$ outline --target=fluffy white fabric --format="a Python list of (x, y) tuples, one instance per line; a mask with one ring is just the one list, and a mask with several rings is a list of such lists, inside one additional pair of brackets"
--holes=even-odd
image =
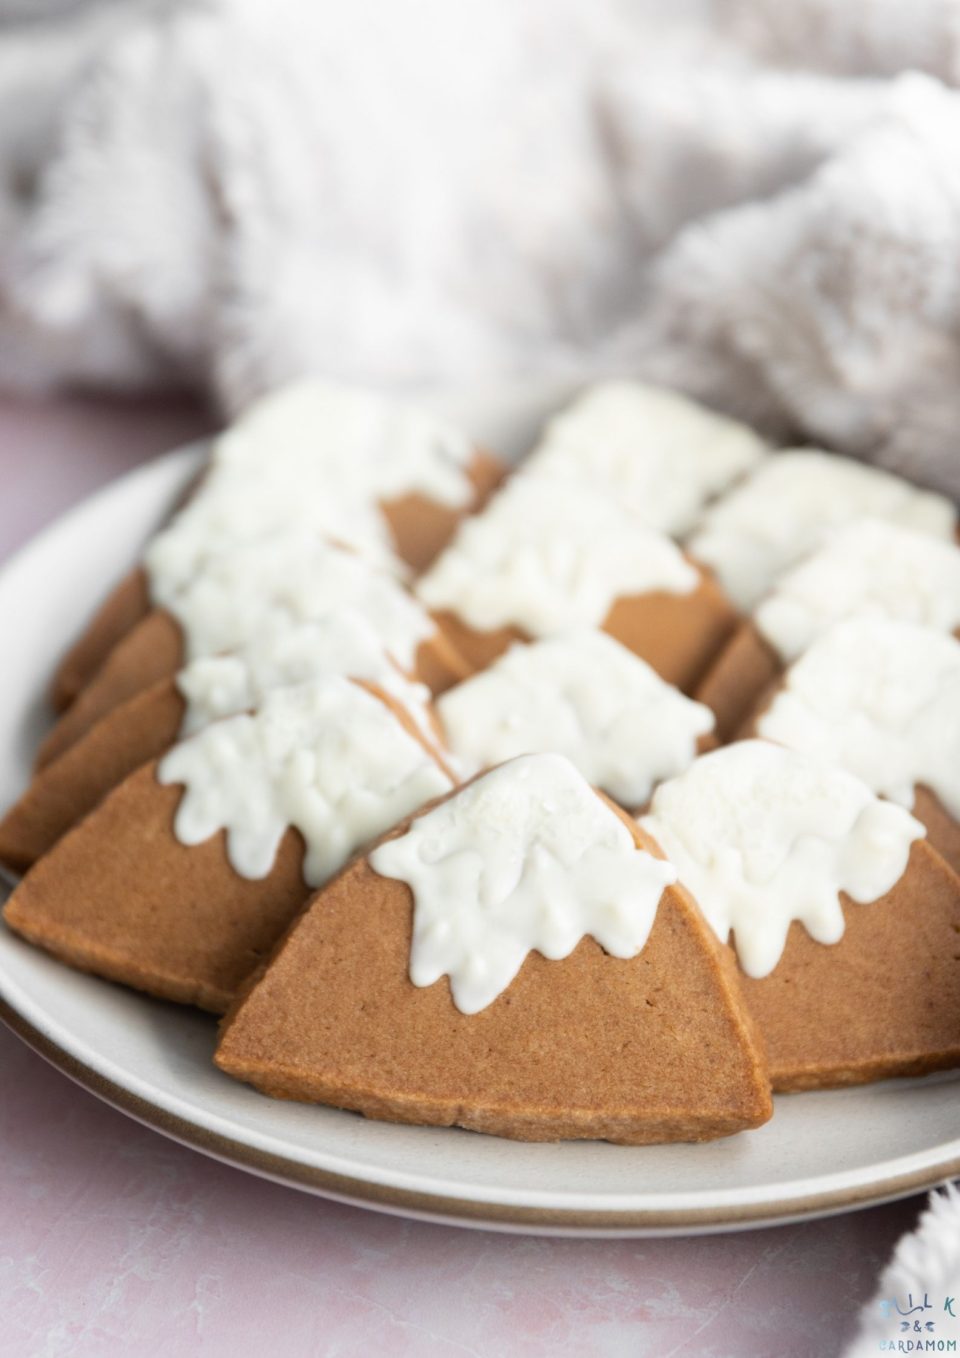
[[(858, 1337), (846, 1351), (844, 1358), (871, 1358), (888, 1345), (895, 1352), (897, 1340), (960, 1341), (960, 1193), (951, 1185), (945, 1191), (931, 1194), (928, 1208), (920, 1218), (917, 1228), (900, 1241), (890, 1263), (881, 1277), (876, 1296), (863, 1310)], [(902, 1334), (900, 1329), (902, 1312), (922, 1303), (925, 1295), (931, 1308), (911, 1317), (911, 1322), (919, 1317), (921, 1327), (931, 1320), (936, 1328), (931, 1332)], [(954, 1299), (950, 1312), (944, 1309), (948, 1298)]]
[[(82, 6), (48, 0), (46, 22), (12, 24), (0, 38), (0, 383), (39, 387), (61, 383), (133, 388), (183, 381), (209, 387), (230, 411), (279, 381), (310, 369), (385, 381), (519, 371), (624, 369), (668, 381), (754, 419), (773, 433), (818, 439), (960, 493), (954, 430), (960, 422), (960, 160), (960, 96), (947, 84), (960, 76), (960, 0), (678, 0), (667, 8), (651, 0), (271, 0), (138, 0)], [(22, 0), (0, 0), (0, 9), (22, 17)], [(910, 65), (930, 74), (896, 77)]]

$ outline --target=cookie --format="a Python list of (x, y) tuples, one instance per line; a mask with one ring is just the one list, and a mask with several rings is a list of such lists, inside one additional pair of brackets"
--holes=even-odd
[(438, 701), (437, 712), (445, 741), (466, 773), (474, 773), (524, 753), (554, 751), (568, 757), (588, 781), (631, 810), (645, 805), (655, 784), (684, 770), (698, 753), (712, 746), (713, 714), (663, 681), (649, 665), (604, 632), (582, 629), (524, 645), (515, 645), (489, 667), (448, 690)]
[(881, 520), (863, 518), (836, 530), (826, 544), (785, 575), (742, 624), (710, 668), (695, 695), (715, 712), (719, 738), (729, 740), (748, 718), (762, 692), (824, 632), (838, 622), (861, 615), (887, 617), (949, 633), (960, 629), (960, 551), (956, 544)]
[(450, 545), (417, 583), (416, 592), (455, 647), (474, 669), (483, 669), (514, 643), (585, 627), (602, 629), (647, 661), (667, 681), (689, 691), (735, 627), (738, 616), (712, 579), (686, 558), (668, 537), (639, 525), (627, 510), (589, 486), (523, 473), (513, 476), (480, 514), (463, 521)]
[(843, 896), (844, 936), (830, 948), (816, 942), (800, 924), (792, 923), (780, 963), (770, 975), (760, 979), (742, 978), (743, 995), (764, 1034), (774, 1090), (791, 1091), (859, 1084), (896, 1076), (915, 1076), (960, 1065), (960, 880), (933, 848), (921, 841), (914, 845), (906, 871), (890, 892), (863, 906)]
[(142, 567), (138, 566), (119, 583), (102, 604), (80, 637), (68, 650), (56, 669), (51, 687), (51, 701), (56, 711), (62, 711), (68, 707), (100, 668), (113, 648), (150, 610), (148, 577)]
[(839, 455), (814, 449), (794, 449), (775, 453), (765, 459), (744, 481), (706, 510), (698, 527), (687, 539), (688, 551), (712, 570), (725, 592), (743, 612), (754, 607), (784, 572), (822, 545), (832, 530), (866, 516), (882, 519), (949, 541), (957, 537), (957, 509), (946, 497), (920, 489), (896, 475)]
[(760, 633), (752, 620), (744, 620), (738, 625), (692, 692), (697, 702), (708, 707), (714, 713), (716, 738), (722, 743), (732, 740), (749, 716), (759, 696), (775, 683), (783, 671), (782, 661)]
[[(325, 1103), (389, 1121), (460, 1127), (530, 1141), (596, 1137), (626, 1144), (707, 1140), (759, 1125), (771, 1115), (763, 1052), (741, 1000), (732, 963), (685, 892), (669, 884), (672, 874), (625, 815), (599, 795), (560, 756), (542, 755), (512, 760), (416, 818), (318, 892), (225, 1018), (215, 1059), (222, 1070), (275, 1097)], [(500, 876), (503, 854), (527, 860), (520, 891), (510, 892), (517, 875)], [(438, 907), (448, 930), (430, 933), (420, 915)], [(605, 929), (597, 912), (603, 893), (590, 888), (599, 872), (607, 886)], [(458, 940), (454, 950), (430, 957), (431, 939)], [(476, 873), (487, 883), (484, 911), (477, 913)], [(542, 815), (545, 788), (558, 807), (553, 817)], [(402, 876), (412, 863), (413, 888)]]
[(442, 753), (442, 737), (429, 701), (429, 689), (402, 673), (384, 651), (376, 631), (356, 610), (341, 609), (300, 624), (278, 615), (269, 629), (235, 652), (201, 658), (112, 709), (57, 758), (39, 770), (24, 794), (0, 823), (0, 860), (19, 871), (25, 870), (73, 824), (94, 807), (110, 789), (142, 764), (159, 757), (181, 736), (188, 736), (220, 719), (259, 709), (273, 690), (334, 674), (371, 683), (391, 697), (413, 719), (421, 736)]
[(950, 634), (887, 618), (867, 616), (837, 623), (814, 642), (761, 701), (742, 734), (759, 736), (845, 768), (866, 783), (874, 792), (907, 807), (926, 825), (929, 840), (956, 870), (960, 865), (960, 641)]
[(312, 536), (291, 534), (264, 538), (210, 561), (202, 573), (171, 598), (169, 608), (154, 609), (113, 649), (99, 672), (62, 717), (39, 749), (36, 767), (41, 768), (62, 753), (107, 712), (161, 678), (170, 677), (192, 660), (238, 650), (285, 623), (293, 627), (348, 608), (362, 614), (381, 637), (383, 645), (401, 668), (414, 674), (436, 692), (469, 674), (469, 668), (424, 609), (396, 579), (353, 553)]
[(822, 761), (758, 739), (736, 743), (699, 758), (685, 773), (659, 787), (641, 824), (666, 854), (720, 940), (731, 939), (741, 967), (743, 995), (764, 1036), (774, 1090), (825, 1088), (923, 1072), (960, 1064), (960, 878), (923, 839), (924, 827), (902, 807), (877, 798), (861, 780)]
[(701, 405), (674, 391), (620, 379), (588, 387), (576, 400), (551, 419), (523, 466), (524, 473), (597, 488), (625, 507), (643, 525), (677, 537), (692, 531), (704, 507), (760, 463), (769, 448), (750, 427)]
[(127, 778), (35, 864), (8, 900), (3, 916), (13, 929), (73, 965), (166, 998), (219, 1011), (317, 885), (342, 866), (354, 851), (418, 806), (451, 788), (453, 779), (406, 712), (385, 695), (338, 677), (271, 693), (260, 711), (216, 722)]
[[(506, 472), (502, 463), (449, 423), (413, 405), (354, 386), (309, 378), (292, 384), (255, 403), (237, 422), (213, 440), (209, 466), (192, 486), (171, 526), (159, 536), (182, 557), (226, 550), (251, 539), (283, 528), (317, 532), (387, 562), (393, 556), (419, 574), (448, 541), (460, 517), (481, 507)], [(110, 650), (162, 596), (164, 583), (153, 569), (135, 571), (114, 591), (61, 663), (53, 684), (54, 706), (62, 711), (100, 668)]]
[(161, 679), (107, 713), (61, 754), (38, 770), (25, 792), (0, 820), (0, 861), (15, 872), (24, 873), (73, 826), (96, 807), (105, 795), (142, 765), (156, 759), (176, 741), (187, 707), (173, 679)]
[(388, 524), (394, 549), (401, 560), (417, 575), (425, 571), (451, 539), (465, 514), (479, 511), (503, 480), (507, 470), (504, 464), (492, 454), (483, 449), (476, 449), (464, 469), (473, 491), (469, 499), (463, 506), (450, 506), (431, 499), (421, 492), (410, 492), (380, 502), (380, 508)]

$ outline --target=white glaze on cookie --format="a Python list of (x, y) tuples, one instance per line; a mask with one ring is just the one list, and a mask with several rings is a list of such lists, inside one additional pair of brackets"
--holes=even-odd
[(435, 625), (423, 607), (394, 577), (352, 552), (335, 546), (312, 533), (281, 531), (211, 558), (200, 573), (179, 590), (158, 600), (173, 614), (183, 630), (186, 660), (239, 649), (272, 629), (280, 615), (292, 623), (317, 619), (338, 608), (355, 608), (376, 631), (386, 651), (405, 669), (412, 672), (419, 644), (435, 632)]
[(525, 645), (515, 645), (487, 669), (443, 694), (436, 705), (446, 739), (469, 773), (525, 753), (554, 751), (568, 757), (589, 782), (601, 788), (627, 807), (639, 807), (646, 802), (655, 783), (683, 771), (695, 757), (698, 738), (714, 728), (711, 710), (689, 699), (659, 677), (649, 665), (607, 634), (591, 630), (581, 630)]
[(896, 618), (947, 633), (960, 628), (960, 549), (955, 544), (881, 520), (864, 518), (836, 530), (822, 547), (783, 576), (753, 614), (757, 628), (785, 663), (796, 658), (834, 622), (859, 615)]
[(430, 692), (426, 686), (408, 678), (388, 656), (376, 631), (357, 609), (339, 608), (312, 621), (292, 621), (282, 612), (267, 620), (264, 630), (236, 652), (199, 658), (178, 672), (176, 683), (188, 706), (180, 732), (183, 738), (218, 720), (260, 707), (270, 691), (333, 674), (372, 682), (405, 707), (427, 740), (436, 740), (429, 718)]
[(510, 985), (531, 949), (554, 961), (569, 955), (584, 936), (590, 935), (609, 953), (622, 959), (636, 956), (647, 941), (663, 889), (677, 879), (671, 865), (638, 848), (630, 831), (568, 761), (556, 754), (523, 756), (498, 767), (415, 821), (408, 832), (375, 848), (370, 861), (376, 873), (408, 883), (415, 899), (409, 976), (415, 985), (428, 986), (448, 974), (455, 1005), (469, 1015), (486, 1007)]
[(212, 556), (279, 531), (312, 532), (336, 540), (399, 570), (382, 504), (413, 492), (449, 507), (467, 507), (474, 493), (467, 469), (474, 450), (469, 439), (452, 424), (420, 408), (362, 388), (310, 378), (284, 388), (254, 404), (241, 419), (214, 440), (207, 472), (189, 502), (149, 547), (146, 558), (154, 599), (162, 605), (189, 582)]
[(960, 642), (951, 635), (879, 617), (839, 622), (817, 640), (787, 672), (784, 686), (757, 724), (760, 736), (836, 763), (864, 781), (873, 791), (912, 809), (918, 784), (931, 788), (954, 819), (960, 820)]
[(754, 607), (785, 570), (818, 547), (832, 528), (864, 516), (879, 517), (944, 539), (953, 537), (957, 526), (957, 510), (947, 498), (918, 488), (890, 473), (832, 454), (812, 449), (797, 449), (770, 455), (747, 480), (706, 511), (699, 527), (687, 541), (691, 555), (713, 569), (728, 595), (744, 610)]
[(839, 941), (845, 928), (840, 892), (863, 904), (876, 900), (890, 891), (906, 870), (911, 844), (925, 835), (925, 828), (901, 807), (878, 799), (862, 781), (832, 765), (764, 741), (742, 741), (701, 757), (684, 773), (658, 787), (649, 812), (639, 823), (657, 840), (722, 942), (732, 933), (741, 966), (752, 978), (768, 975), (780, 960), (792, 920), (799, 920), (815, 940), (828, 945)]
[(160, 762), (159, 781), (185, 786), (175, 818), (175, 833), (181, 844), (194, 845), (225, 829), (229, 861), (240, 876), (258, 879), (270, 874), (282, 836), (292, 827), (300, 831), (305, 842), (304, 877), (309, 886), (321, 885), (357, 849), (432, 798), (451, 790), (451, 779), (381, 700), (347, 678), (328, 677), (270, 692), (256, 713), (239, 715), (216, 722), (174, 747)]
[(470, 438), (450, 421), (422, 407), (373, 390), (325, 379), (303, 378), (257, 401), (218, 441), (215, 461), (281, 485), (292, 498), (321, 498), (332, 493), (348, 502), (387, 502), (414, 492), (451, 508), (466, 507), (474, 492), (467, 470), (474, 451)]
[(514, 476), (479, 515), (463, 520), (453, 540), (415, 587), (418, 596), (429, 608), (449, 610), (479, 631), (512, 625), (540, 638), (576, 627), (600, 627), (616, 599), (658, 591), (686, 594), (698, 587), (699, 574), (668, 537), (638, 525), (634, 517), (610, 497), (582, 484), (520, 474)]
[(541, 439), (524, 464), (525, 473), (590, 484), (613, 496), (645, 525), (675, 536), (691, 530), (702, 507), (758, 463), (768, 447), (750, 427), (706, 408), (669, 389), (625, 381), (608, 381), (588, 389), (548, 424)]

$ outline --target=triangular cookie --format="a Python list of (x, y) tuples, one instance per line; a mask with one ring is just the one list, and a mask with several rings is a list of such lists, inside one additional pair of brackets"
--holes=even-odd
[(748, 717), (758, 698), (782, 673), (782, 662), (772, 648), (763, 638), (752, 621), (743, 620), (720, 651), (694, 691), (693, 697), (714, 712), (716, 737), (722, 742), (731, 740)]
[(138, 566), (116, 586), (99, 608), (81, 635), (65, 654), (55, 672), (51, 690), (51, 698), (55, 709), (60, 712), (70, 705), (101, 666), (112, 649), (150, 609), (148, 578), (144, 569)]
[(174, 678), (162, 679), (106, 713), (60, 755), (37, 772), (23, 795), (0, 821), (0, 861), (20, 872), (26, 869), (77, 821), (90, 812), (111, 789), (143, 764), (160, 757), (181, 736), (187, 736), (222, 718), (257, 710), (272, 690), (335, 674), (374, 685), (395, 699), (416, 720), (420, 733), (434, 743), (442, 740), (425, 686), (404, 675), (384, 651), (378, 634), (355, 610), (343, 609), (306, 623), (275, 620), (273, 627), (236, 652), (201, 658), (179, 671)]
[(933, 848), (921, 841), (913, 846), (906, 872), (888, 894), (864, 906), (842, 897), (846, 928), (839, 942), (828, 947), (816, 942), (799, 923), (792, 924), (781, 961), (770, 975), (761, 979), (742, 978), (743, 994), (766, 1039), (773, 1088), (782, 1091), (857, 1084), (889, 1077), (917, 1075), (960, 1065), (960, 879)]
[(177, 740), (186, 707), (173, 679), (162, 679), (105, 714), (58, 757), (40, 768), (21, 797), (0, 820), (0, 861), (19, 873), (27, 870), (74, 825), (95, 808), (105, 795), (142, 765), (156, 759)]
[(397, 555), (417, 574), (425, 570), (451, 539), (464, 514), (478, 512), (506, 475), (506, 468), (500, 460), (484, 449), (476, 449), (465, 470), (474, 488), (474, 495), (467, 506), (450, 506), (431, 499), (421, 492), (410, 492), (379, 503), (389, 527)]
[(3, 915), (12, 928), (71, 964), (167, 998), (222, 1012), (242, 980), (270, 947), (311, 892), (305, 877), (316, 883), (340, 867), (350, 854), (412, 809), (450, 788), (454, 782), (407, 714), (384, 695), (339, 677), (273, 693), (260, 711), (214, 724), (174, 748), (164, 761), (144, 766), (113, 790), (98, 807), (39, 860), (10, 897)]
[(490, 666), (441, 694), (436, 710), (446, 743), (468, 775), (525, 753), (552, 752), (564, 754), (588, 780), (629, 811), (645, 807), (655, 784), (685, 769), (697, 754), (714, 747), (711, 713), (662, 680), (647, 663), (603, 631), (582, 629), (522, 645), (514, 645)]
[[(622, 870), (673, 874), (650, 855), (651, 844), (622, 811), (593, 790), (560, 755), (537, 755), (508, 762), (399, 828), (372, 854), (357, 860), (315, 897), (225, 1019), (216, 1059), (220, 1068), (274, 1096), (332, 1104), (391, 1121), (456, 1126), (527, 1140), (594, 1138), (630, 1144), (715, 1138), (761, 1124), (772, 1112), (762, 1052), (740, 998), (733, 963), (682, 888), (635, 882), (619, 897)], [(635, 955), (613, 956), (582, 929), (597, 906), (614, 935), (633, 909), (647, 916)], [(417, 886), (384, 874), (383, 852), (404, 848), (415, 833), (427, 845)], [(472, 933), (451, 966), (456, 979), (430, 971), (430, 942), (459, 936), (460, 922)], [(551, 961), (539, 951), (525, 951), (511, 931), (520, 922), (560, 942)], [(447, 922), (425, 915), (430, 899), (440, 899)], [(428, 951), (413, 958), (421, 985), (410, 980), (413, 938)], [(479, 915), (474, 887), (485, 881)], [(553, 790), (548, 804), (541, 797), (544, 779)], [(484, 844), (469, 848), (478, 825)], [(531, 795), (525, 799), (522, 778), (531, 778)]]
[(161, 680), (171, 678), (182, 665), (184, 657), (182, 632), (175, 619), (164, 609), (151, 609), (112, 648), (100, 668), (84, 687), (39, 746), (34, 767), (40, 771), (61, 756), (107, 714)]
[(960, 1063), (960, 879), (923, 839), (923, 826), (903, 808), (877, 798), (864, 783), (830, 764), (764, 741), (750, 739), (701, 757), (684, 774), (658, 787), (642, 825), (662, 847), (720, 939), (733, 941), (741, 964), (743, 994), (765, 1038), (774, 1090), (827, 1087), (919, 1073)]
[(97, 673), (43, 742), (36, 762), (39, 769), (55, 759), (106, 713), (159, 679), (174, 675), (188, 659), (216, 655), (250, 643), (282, 618), (305, 623), (340, 608), (355, 608), (382, 636), (383, 646), (403, 665), (436, 692), (465, 677), (470, 668), (424, 610), (393, 576), (352, 553), (311, 535), (261, 539), (208, 562), (201, 573), (189, 580), (168, 609), (155, 608), (118, 643)]
[(836, 623), (816, 640), (760, 698), (740, 737), (760, 737), (830, 761), (862, 779), (876, 793), (906, 806), (927, 828), (928, 840), (956, 870), (960, 868), (960, 642), (953, 635), (886, 617), (863, 616)]
[(823, 634), (841, 622), (857, 617), (884, 618), (920, 625), (941, 633), (960, 634), (960, 553), (954, 540), (945, 540), (881, 519), (859, 518), (832, 532), (825, 544), (779, 578), (715, 660), (695, 695), (714, 710), (721, 739), (730, 739), (751, 713), (760, 695)]
[(715, 582), (662, 533), (643, 527), (626, 508), (589, 486), (522, 471), (509, 479), (481, 514), (464, 519), (452, 541), (417, 584), (416, 591), (454, 645), (476, 671), (485, 668), (514, 642), (552, 636), (580, 627), (601, 628), (649, 663), (664, 679), (689, 692), (737, 624), (738, 615)]
[(783, 449), (764, 459), (737, 487), (708, 507), (687, 543), (690, 553), (712, 570), (728, 596), (745, 612), (753, 608), (782, 575), (796, 563), (818, 549), (833, 530), (869, 516), (922, 532), (942, 541), (955, 541), (958, 529), (957, 507), (945, 496), (927, 491), (889, 472), (840, 455), (813, 448)]

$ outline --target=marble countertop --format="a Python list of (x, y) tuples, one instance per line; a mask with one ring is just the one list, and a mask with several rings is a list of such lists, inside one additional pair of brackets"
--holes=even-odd
[[(690, 1239), (597, 1241), (532, 1238), (422, 1224), (336, 1204), (250, 1177), (180, 1147), (96, 1101), (0, 1027), (0, 1305), (3, 1358), (105, 1358), (134, 1354), (139, 1358), (244, 1358), (248, 1354), (361, 1358), (386, 1350), (395, 1358), (465, 1355), (497, 1358), (828, 1358), (840, 1352), (896, 1240), (915, 1220), (922, 1198), (801, 1225)], [(209, 417), (188, 402), (59, 401), (33, 404), (0, 398), (0, 561), (65, 508), (114, 476), (210, 427)]]

